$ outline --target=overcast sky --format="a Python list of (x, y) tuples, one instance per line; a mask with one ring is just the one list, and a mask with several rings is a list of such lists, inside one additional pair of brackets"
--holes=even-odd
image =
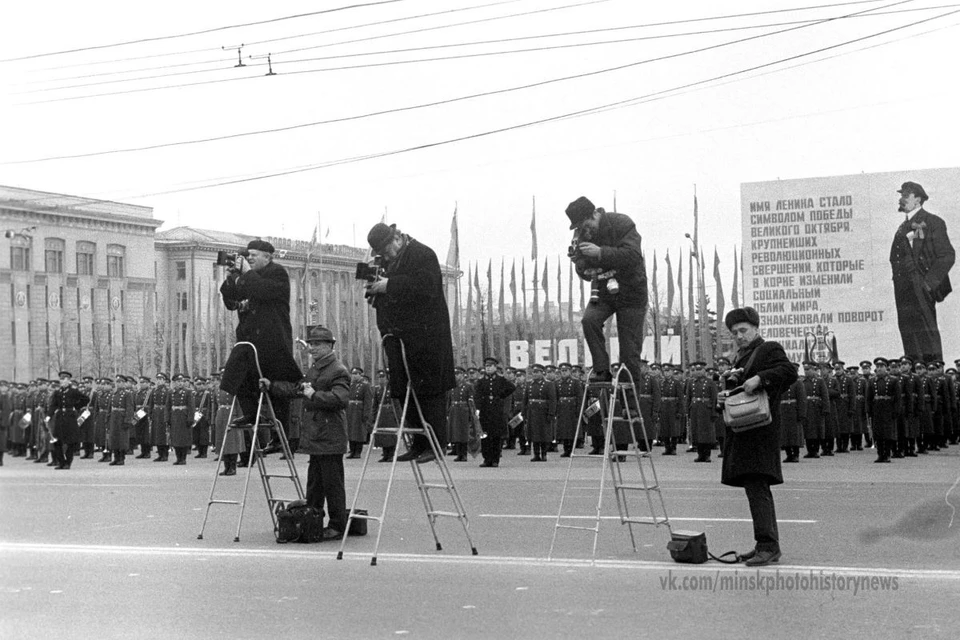
[[(822, 3), (815, 0), (650, 2), (633, 0), (405, 0), (236, 28), (227, 27), (368, 2), (364, 0), (287, 1), (271, 3), (169, 0), (165, 3), (32, 1), (5, 6), (5, 35), (0, 41), (1, 184), (150, 205), (166, 228), (180, 225), (307, 239), (320, 218), (328, 242), (363, 245), (368, 228), (384, 216), (446, 256), (451, 215), (458, 205), (462, 262), (530, 256), (531, 200), (536, 197), (540, 256), (563, 254), (570, 237), (563, 208), (581, 194), (600, 206), (630, 214), (638, 224), (647, 253), (678, 252), (693, 227), (692, 202), (696, 183), (702, 244), (709, 255), (717, 244), (726, 274), (740, 239), (740, 183), (854, 173), (960, 166), (956, 78), (960, 12), (960, 4), (932, 1)], [(350, 120), (212, 142), (32, 163), (20, 161), (188, 141), (346, 118)], [(310, 167), (321, 167), (283, 176), (190, 191), (163, 192)], [(20, 57), (160, 37), (154, 41), (14, 60)], [(325, 167), (326, 163), (438, 144), (428, 148)], [(487, 92), (499, 93), (433, 106), (411, 108)], [(275, 76), (266, 76), (266, 60), (248, 57), (270, 53)], [(237, 52), (220, 49), (242, 44), (243, 68), (235, 68)], [(619, 108), (558, 119), (606, 104)], [(383, 65), (428, 57), (445, 60)], [(502, 90), (559, 79), (524, 90)]]

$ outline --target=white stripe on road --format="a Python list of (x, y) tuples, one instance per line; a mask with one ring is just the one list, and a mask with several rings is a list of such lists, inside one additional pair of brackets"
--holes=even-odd
[[(297, 550), (291, 547), (282, 548), (244, 549), (181, 547), (151, 547), (25, 543), (5, 543), (0, 543), (0, 553), (62, 554), (148, 556), (241, 558), (250, 559), (262, 558), (327, 561), (335, 559), (336, 551), (315, 551)], [(510, 566), (519, 567), (547, 567), (619, 569), (649, 571), (703, 571), (706, 565), (686, 565), (662, 561), (624, 560), (595, 560), (575, 558), (553, 559), (526, 557), (437, 555), (417, 554), (382, 553), (377, 556), (384, 561), (412, 563)], [(820, 574), (841, 573), (846, 575), (887, 576), (910, 579), (939, 580), (960, 580), (960, 570), (897, 569), (870, 567), (850, 567), (827, 565), (771, 565), (764, 568), (748, 568), (742, 565), (723, 565), (718, 567), (709, 565), (719, 572), (769, 571), (774, 570)], [(369, 552), (359, 553), (345, 553), (344, 559), (369, 563), (371, 556)]]
[[(557, 515), (502, 514), (479, 514), (478, 517), (485, 518), (520, 519), (544, 519), (557, 520)], [(674, 517), (670, 516), (669, 521), (688, 521), (721, 522), (752, 523), (752, 519), (738, 518), (718, 518), (696, 517)], [(818, 522), (817, 520), (790, 520), (778, 519), (777, 522), (783, 524), (814, 524)], [(596, 516), (590, 516), (586, 515), (576, 516), (562, 516), (564, 520), (571, 519), (596, 520)], [(620, 516), (602, 516), (601, 520), (620, 520)], [(633, 516), (636, 517), (646, 517), (644, 516)]]

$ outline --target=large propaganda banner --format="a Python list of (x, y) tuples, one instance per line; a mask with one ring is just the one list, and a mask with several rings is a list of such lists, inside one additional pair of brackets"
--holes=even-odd
[[(748, 183), (741, 184), (744, 300), (761, 314), (761, 334), (782, 344), (793, 361), (801, 361), (806, 353), (825, 359), (834, 353), (849, 364), (880, 356), (889, 357), (907, 354), (925, 360), (942, 359), (951, 367), (960, 354), (960, 292), (947, 293), (951, 284), (960, 290), (960, 268), (952, 268), (954, 248), (960, 237), (960, 169), (949, 168)], [(928, 197), (920, 212), (908, 217), (900, 208), (902, 195), (898, 192), (906, 181), (919, 184)]]

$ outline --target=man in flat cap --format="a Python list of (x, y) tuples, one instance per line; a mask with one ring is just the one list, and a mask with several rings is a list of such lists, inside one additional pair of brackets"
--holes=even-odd
[(609, 370), (610, 360), (604, 340), (604, 324), (611, 315), (616, 314), (621, 359), (635, 378), (639, 377), (644, 321), (648, 299), (646, 271), (641, 248), (641, 238), (632, 219), (624, 214), (606, 212), (601, 208), (596, 208), (587, 197), (580, 197), (567, 207), (566, 214), (575, 233), (570, 255), (579, 277), (596, 285), (597, 297), (592, 296), (581, 322), (586, 342), (592, 356), (594, 381), (608, 381), (612, 378)]
[[(383, 343), (389, 367), (389, 387), (394, 398), (404, 398), (408, 385), (407, 366), (410, 374), (409, 382), (417, 396), (424, 419), (432, 427), (442, 452), (446, 446), (446, 392), (455, 387), (452, 337), (439, 262), (433, 250), (391, 225), (379, 223), (369, 231), (367, 239), (374, 252), (382, 257), (385, 272), (383, 277), (366, 284), (365, 295), (376, 310), (378, 328), (382, 336), (394, 336)], [(413, 436), (409, 451), (396, 458), (401, 461), (416, 460), (421, 463), (434, 460), (434, 453), (426, 436), (417, 434)], [(420, 412), (412, 410), (407, 415), (413, 428), (420, 427)], [(401, 339), (406, 352), (406, 367), (401, 354)]]
[(922, 206), (929, 197), (921, 185), (907, 181), (900, 188), (899, 211), (905, 214), (905, 220), (897, 229), (891, 247), (890, 256), (899, 329), (906, 355), (912, 358), (928, 361), (943, 359), (941, 338), (936, 318), (936, 304), (943, 301), (952, 290), (948, 274), (955, 261), (955, 251), (948, 236), (946, 225), (943, 219), (926, 211)]
[[(247, 245), (247, 258), (240, 254), (220, 289), (226, 309), (238, 311), (239, 323), (236, 330), (237, 342), (246, 341), (255, 345), (262, 376), (266, 379), (296, 382), (303, 376), (293, 356), (293, 342), (290, 315), (290, 282), (286, 269), (273, 261), (274, 247), (268, 242), (257, 239)], [(227, 360), (219, 386), (228, 393), (235, 395), (243, 413), (240, 424), (252, 425), (256, 421), (259, 396), (257, 366), (251, 348), (234, 348)], [(289, 398), (276, 398), (272, 403), (276, 417), (285, 427), (288, 421)]]

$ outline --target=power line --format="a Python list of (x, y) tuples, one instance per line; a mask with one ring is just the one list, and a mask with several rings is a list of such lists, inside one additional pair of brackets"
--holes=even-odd
[[(284, 72), (283, 75), (288, 76), (379, 67), (474, 58), (537, 51), (558, 47), (541, 48), (468, 54), (408, 60), (392, 61)], [(76, 96), (71, 96), (26, 102), (20, 105), (29, 105), (103, 97), (170, 89), (240, 81), (252, 79), (259, 76), (241, 76), (220, 79), (151, 87), (106, 92)], [(608, 70), (616, 70), (713, 49), (786, 32), (799, 28), (821, 24), (831, 21), (856, 17), (876, 11), (871, 9), (858, 12), (807, 22), (796, 27), (745, 38), (707, 47), (646, 60), (611, 68)], [(914, 0), (903, 0), (881, 8), (887, 8), (911, 2)], [(564, 47), (584, 46), (572, 44)], [(588, 73), (570, 77), (582, 77)], [(247, 65), (253, 67), (263, 65)]]
[[(873, 11), (868, 9), (864, 11), (837, 17), (823, 19), (813, 24), (806, 24), (768, 33), (761, 34), (701, 48), (634, 62), (512, 87), (488, 91), (436, 101), (349, 116), (282, 127), (183, 141), (76, 154), (55, 156), (21, 161), (2, 162), (0, 165), (33, 163), (57, 160), (64, 160), (120, 153), (134, 152), (212, 142), (250, 136), (277, 133), (311, 127), (350, 121), (437, 106), (553, 84), (608, 73), (646, 64), (703, 52), (801, 29)], [(912, 0), (902, 0), (884, 8), (906, 3)]]
[[(632, 25), (475, 41), (442, 44), (408, 48), (343, 54), (281, 61), (286, 65), (310, 62), (448, 49), (560, 37), (565, 37), (646, 28), (651, 25)], [(464, 58), (503, 55), (602, 45), (617, 44), (746, 30), (817, 22), (818, 18), (783, 22), (725, 27), (712, 29), (580, 43), (570, 43), (522, 49), (488, 52), (458, 56)], [(15, 92), (11, 95), (24, 95), (72, 89), (183, 76), (204, 73), (215, 73), (227, 70), (222, 68), (207, 69), (101, 81)], [(175, 64), (131, 70), (115, 71), (77, 76), (76, 79), (109, 76), (139, 72), (218, 63), (225, 63), (225, 59)], [(959, 3), (934, 7), (923, 7), (902, 9), (858, 15), (853, 18), (873, 17), (957, 7)], [(394, 64), (402, 64), (457, 59), (456, 55), (442, 58), (430, 58), (410, 61), (388, 62), (335, 68), (330, 70), (342, 70)], [(63, 81), (71, 78), (61, 78), (56, 80), (38, 81), (33, 83)], [(698, 22), (704, 19), (697, 19), (690, 22)], [(877, 0), (864, 0), (871, 3)], [(275, 57), (281, 54), (271, 53)], [(862, 1), (851, 4), (862, 4)]]
[(239, 28), (279, 22), (354, 9), (403, 2), (407, 0), (378, 0), (368, 2), (349, 5), (324, 10), (278, 17), (264, 20), (223, 26), (183, 33), (151, 37), (100, 45), (95, 45), (65, 50), (40, 53), (5, 59), (0, 59), (0, 63), (6, 63), (95, 50), (99, 50), (123, 46), (175, 39), (206, 34)]
[(960, 13), (960, 9), (831, 45), (720, 75), (640, 96), (540, 119), (486, 131), (394, 150), (351, 157), (262, 174), (229, 179), (206, 185), (167, 190), (126, 197), (130, 199), (138, 199), (230, 185), (279, 177), (374, 159), (449, 145), (581, 116), (600, 113), (618, 106), (633, 106), (667, 97), (676, 92), (768, 68), (888, 34)]
[[(251, 46), (283, 40), (356, 29), (416, 19), (485, 8), (505, 4), (510, 4), (524, 0), (500, 0), (495, 2), (434, 12), (358, 24), (321, 31), (250, 42), (247, 46)], [(126, 62), (215, 51), (220, 51), (220, 46), (196, 49), (152, 54), (114, 59), (84, 62), (73, 64), (41, 68), (36, 71), (48, 71), (88, 66)], [(82, 78), (88, 76), (73, 76), (62, 79)], [(156, 70), (164, 67), (153, 67), (145, 70)], [(46, 82), (62, 80), (51, 79), (37, 82)], [(187, 64), (204, 64), (208, 62), (196, 62)], [(878, 0), (860, 0), (864, 1), (880, 1)]]

